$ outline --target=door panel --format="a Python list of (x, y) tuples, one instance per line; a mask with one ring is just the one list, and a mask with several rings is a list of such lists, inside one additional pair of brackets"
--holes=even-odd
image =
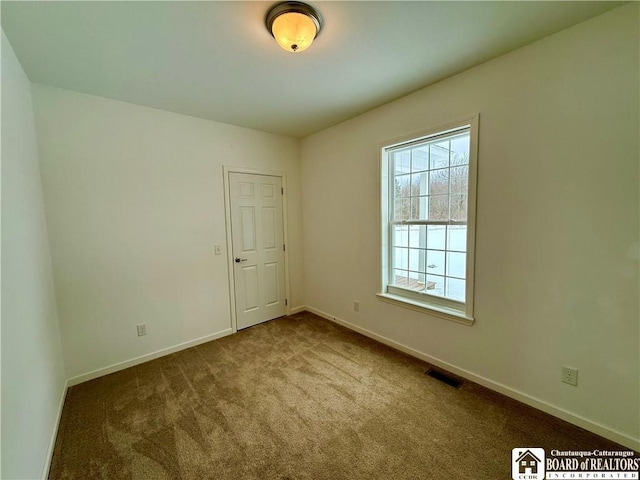
[(265, 183), (261, 184), (262, 189), (261, 190), (263, 199), (271, 199), (275, 198), (276, 194), (274, 185), (270, 184), (263, 184)]
[(229, 172), (229, 189), (230, 193), (232, 249), (234, 260), (234, 276), (237, 328), (242, 329), (286, 314), (285, 295), (284, 254), (284, 240), (281, 186), (282, 178), (274, 176), (249, 174)]
[(257, 266), (248, 266), (246, 267), (242, 267), (242, 275), (244, 279), (244, 312), (248, 312), (259, 308), (259, 287)]
[(241, 227), (242, 247), (239, 253), (255, 252), (256, 246), (255, 207), (248, 207), (240, 207), (240, 214), (242, 222)]
[(277, 231), (276, 218), (277, 216), (276, 209), (272, 207), (262, 207), (263, 231), (263, 236), (264, 246), (265, 250), (272, 250), (277, 248), (276, 243)]
[(265, 285), (265, 302), (267, 306), (273, 305), (277, 303), (279, 299), (278, 292), (279, 292), (278, 277), (278, 263), (269, 263), (264, 265)]
[(254, 184), (249, 182), (240, 182), (238, 183), (239, 191), (239, 197), (245, 199), (253, 199), (254, 197)]

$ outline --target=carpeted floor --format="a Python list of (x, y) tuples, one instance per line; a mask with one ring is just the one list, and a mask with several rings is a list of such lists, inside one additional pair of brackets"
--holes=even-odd
[(619, 449), (618, 445), (467, 381), (458, 390), (424, 374), (428, 365), (309, 313), (304, 313), (267, 322), (233, 335), (70, 388), (65, 402), (49, 479), (109, 479), (361, 479), (494, 480), (511, 478), (511, 448), (537, 447), (578, 450)]

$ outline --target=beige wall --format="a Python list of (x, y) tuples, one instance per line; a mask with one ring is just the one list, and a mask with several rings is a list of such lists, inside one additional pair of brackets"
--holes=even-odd
[(1, 453), (2, 463), (0, 477), (8, 479), (41, 478), (46, 474), (65, 389), (65, 379), (44, 210), (30, 84), (3, 31), (2, 36), (2, 149), (2, 245), (1, 370), (2, 382)]
[[(302, 140), (305, 282), (307, 305), (434, 359), (462, 374), (636, 448), (640, 445), (639, 266), (639, 65), (638, 4), (629, 4)], [(480, 113), (476, 259), (476, 324), (470, 327), (381, 302), (374, 296), (379, 289), (379, 173), (378, 142)], [(561, 364), (579, 368), (578, 388), (560, 382)], [(352, 311), (352, 301), (360, 300), (360, 313)]]
[[(289, 246), (292, 306), (304, 304), (302, 287), (300, 175), (298, 142), (293, 139), (35, 84), (33, 90), (43, 183), (51, 243), (59, 313), (67, 376), (72, 378), (189, 342), (231, 332), (222, 165), (258, 168), (286, 173), (288, 189)], [(148, 334), (138, 338), (135, 327), (146, 322)], [(222, 256), (214, 255), (214, 244), (222, 244)]]

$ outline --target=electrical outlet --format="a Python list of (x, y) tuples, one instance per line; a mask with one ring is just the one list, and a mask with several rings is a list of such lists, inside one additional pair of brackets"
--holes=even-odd
[(578, 369), (571, 367), (566, 366), (562, 366), (561, 371), (561, 381), (570, 385), (574, 386), (578, 386)]
[(359, 301), (354, 301), (353, 304), (353, 310), (357, 312), (361, 311), (360, 310), (360, 306)]
[(217, 244), (215, 245), (214, 246), (214, 251), (215, 255), (221, 255), (221, 246)]
[(139, 336), (143, 336), (147, 334), (146, 324), (142, 323), (144, 324), (138, 324), (137, 327), (137, 335)]

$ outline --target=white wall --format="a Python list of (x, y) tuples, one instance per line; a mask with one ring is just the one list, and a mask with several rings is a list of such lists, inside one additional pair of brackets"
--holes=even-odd
[[(304, 304), (302, 288), (301, 215), (299, 147), (297, 140), (120, 102), (34, 84), (33, 91), (43, 183), (52, 252), (58, 308), (67, 376), (72, 378), (195, 340), (230, 332), (230, 314), (223, 186), (223, 164), (264, 169), (286, 173), (288, 187), (289, 249), (292, 307)], [(135, 328), (138, 323), (147, 323), (148, 336), (138, 337)], [(222, 255), (214, 256), (214, 244), (223, 245)]]
[[(308, 306), (446, 363), (466, 375), (636, 448), (640, 445), (639, 231), (639, 6), (635, 2), (530, 45), (302, 140), (305, 284)], [(378, 142), (480, 113), (475, 325), (468, 327), (382, 302), (374, 296), (379, 291)], [(560, 383), (561, 364), (579, 368), (579, 387)], [(360, 300), (360, 313), (352, 311), (352, 300)]]
[(9, 479), (26, 478), (42, 478), (48, 467), (48, 461), (65, 387), (65, 380), (51, 268), (51, 263), (44, 212), (30, 84), (3, 32), (2, 37), (2, 126), (1, 130), (2, 144), (2, 240), (1, 244), (2, 266), (1, 374), (2, 380), (1, 454), (2, 458), (1, 477)]

